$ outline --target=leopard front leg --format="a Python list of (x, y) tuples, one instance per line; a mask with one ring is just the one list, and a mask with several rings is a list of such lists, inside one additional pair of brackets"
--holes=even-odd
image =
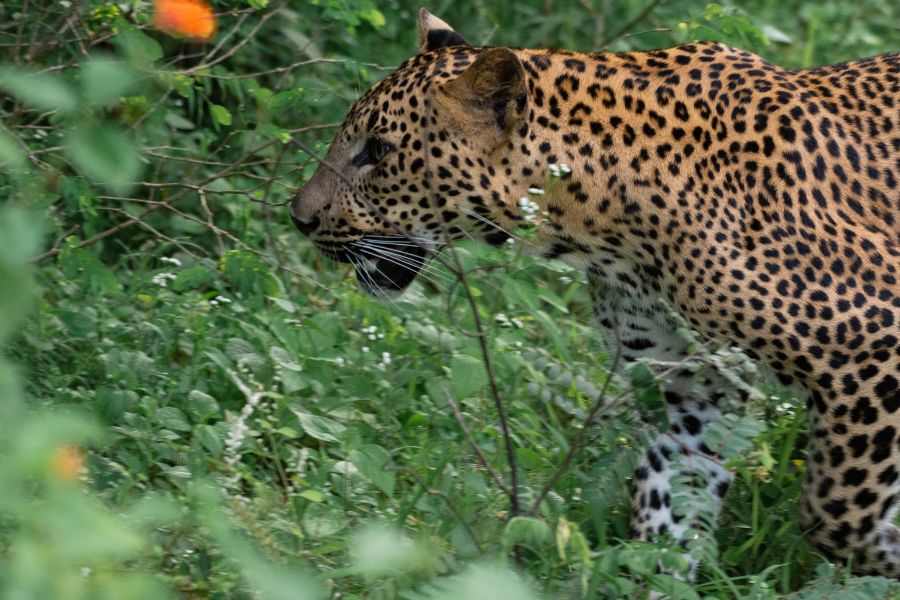
[[(702, 440), (705, 428), (720, 417), (717, 405), (721, 395), (714, 380), (709, 378), (699, 380), (686, 370), (670, 372), (663, 380), (664, 395), (667, 405), (669, 429), (660, 433), (643, 455), (633, 479), (631, 531), (633, 537), (643, 540), (657, 540), (671, 537), (683, 546), (696, 534), (695, 528), (714, 529), (721, 501), (734, 477)], [(633, 287), (628, 294), (608, 285), (605, 278), (591, 275), (589, 279), (595, 316), (611, 352), (617, 354), (626, 365), (642, 358), (671, 362), (680, 361), (688, 355), (687, 342), (676, 334), (678, 324), (664, 306), (639, 287)], [(673, 477), (684, 476), (704, 486), (709, 495), (705, 502), (688, 502), (679, 514), (673, 511)], [(694, 574), (699, 560), (691, 557), (690, 576)]]

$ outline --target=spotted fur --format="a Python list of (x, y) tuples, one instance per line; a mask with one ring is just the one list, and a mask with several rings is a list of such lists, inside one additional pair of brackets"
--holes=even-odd
[[(857, 572), (900, 576), (900, 531), (893, 524), (900, 487), (900, 386), (900, 298), (897, 280), (900, 263), (900, 53), (813, 69), (787, 70), (745, 51), (717, 43), (697, 43), (657, 51), (607, 54), (471, 47), (444, 22), (422, 11), (419, 52), (362, 97), (350, 111), (324, 162), (293, 202), (292, 219), (327, 255), (356, 263), (361, 282), (369, 291), (398, 291), (410, 283), (446, 235), (466, 235), (499, 245), (524, 221), (517, 200), (545, 182), (550, 163), (566, 163), (572, 168), (542, 196), (534, 197), (545, 215), (532, 245), (544, 256), (562, 259), (587, 270), (597, 320), (607, 339), (620, 339), (624, 358), (679, 359), (687, 350), (674, 333), (672, 310), (712, 343), (738, 346), (807, 399), (810, 428), (806, 482), (798, 506), (811, 543), (831, 560), (851, 561)], [(684, 527), (670, 509), (673, 454), (689, 454), (716, 497), (724, 495), (732, 476), (703, 445), (703, 428), (717, 417), (720, 385), (676, 373), (666, 381), (671, 427), (649, 450), (635, 475), (633, 530), (637, 537), (682, 536)], [(712, 525), (716, 514), (694, 515)]]

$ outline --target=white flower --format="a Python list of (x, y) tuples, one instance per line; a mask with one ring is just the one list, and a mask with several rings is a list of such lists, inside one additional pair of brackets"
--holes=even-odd
[(563, 163), (559, 165), (559, 169), (562, 173), (566, 174), (571, 173), (572, 170), (571, 170), (570, 166), (564, 163)]
[(543, 189), (535, 187), (529, 187), (527, 190), (529, 194), (538, 195), (544, 195), (545, 191)]
[(158, 286), (163, 287), (167, 287), (169, 281), (176, 279), (175, 275), (171, 273), (161, 273), (154, 276), (151, 280), (152, 283)]
[(335, 360), (335, 364), (339, 367), (343, 368), (345, 365), (345, 359), (342, 357), (336, 357)]
[(535, 213), (537, 213), (540, 209), (539, 205), (527, 197), (523, 197), (518, 200), (518, 205), (524, 214), (524, 219), (529, 222), (534, 220)]
[(361, 349), (362, 352), (364, 353), (368, 353), (370, 350), (371, 349), (367, 346), (363, 346)]
[(178, 259), (174, 257), (161, 257), (159, 261), (170, 264), (174, 266), (178, 267), (182, 266), (182, 262)]
[(215, 302), (223, 304), (227, 304), (232, 302), (229, 298), (221, 296), (222, 295), (217, 295), (214, 299)]

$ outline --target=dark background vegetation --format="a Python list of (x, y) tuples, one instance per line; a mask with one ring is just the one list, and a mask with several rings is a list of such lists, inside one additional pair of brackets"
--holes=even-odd
[[(343, 0), (214, 2), (220, 30), (208, 44), (197, 44), (153, 31), (149, 2), (5, 0), (0, 7), (0, 311), (0, 331), (8, 350), (0, 372), (0, 592), (3, 598), (641, 598), (654, 589), (681, 598), (882, 598), (892, 594), (886, 579), (855, 579), (825, 563), (804, 544), (795, 511), (804, 465), (804, 414), (790, 393), (773, 388), (733, 417), (723, 434), (736, 476), (715, 538), (700, 536), (695, 551), (707, 557), (694, 585), (655, 572), (660, 562), (677, 571), (684, 563), (675, 548), (627, 541), (627, 478), (647, 437), (661, 424), (659, 393), (645, 366), (607, 386), (610, 358), (590, 326), (581, 275), (559, 264), (537, 264), (514, 249), (493, 250), (462, 244), (453, 267), (429, 271), (402, 299), (384, 304), (360, 292), (348, 270), (323, 261), (289, 225), (287, 201), (317, 165), (301, 145), (322, 152), (353, 99), (415, 51), (417, 2)], [(697, 39), (716, 39), (751, 50), (786, 67), (803, 67), (857, 58), (900, 48), (900, 6), (895, 0), (767, 0), (714, 4), (684, 0), (479, 1), (430, 4), (473, 43), (615, 51), (669, 46)], [(740, 358), (710, 349), (696, 358), (709, 368), (740, 368)], [(483, 348), (491, 358), (496, 396), (486, 374)], [(455, 280), (459, 267), (467, 271), (467, 287)]]

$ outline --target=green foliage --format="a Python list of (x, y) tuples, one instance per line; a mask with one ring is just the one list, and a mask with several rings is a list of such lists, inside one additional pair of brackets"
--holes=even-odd
[[(774, 389), (711, 429), (707, 443), (727, 456), (736, 476), (716, 535), (700, 534), (694, 551), (706, 559), (695, 585), (656, 572), (658, 564), (683, 573), (686, 557), (670, 545), (628, 542), (628, 478), (647, 443), (667, 422), (653, 363), (637, 365), (621, 380), (609, 381), (610, 362), (593, 330), (581, 275), (557, 263), (538, 263), (508, 248), (461, 247), (508, 421), (518, 473), (521, 514), (513, 515), (503, 486), (511, 485), (508, 458), (467, 298), (448, 271), (432, 268), (403, 298), (383, 304), (363, 294), (345, 270), (322, 259), (288, 224), (287, 202), (316, 165), (292, 140), (323, 150), (353, 99), (414, 51), (416, 3), (328, 0), (313, 2), (215, 2), (220, 34), (207, 46), (171, 38), (151, 29), (150, 3), (5, 1), (0, 31), (0, 275), (0, 334), (9, 355), (0, 365), (0, 596), (6, 598), (497, 598), (640, 598), (653, 591), (681, 598), (889, 597), (890, 582), (833, 571), (804, 544), (795, 511), (804, 470), (803, 412), (792, 398)], [(897, 4), (891, 0), (823, 4), (799, 0), (709, 4), (691, 1), (545, 0), (518, 2), (440, 2), (428, 7), (477, 43), (621, 50), (667, 46), (703, 36), (750, 48), (787, 67), (820, 64), (896, 49)], [(691, 363), (700, 371), (714, 370), (733, 391), (751, 392), (752, 367), (739, 352), (699, 347)], [(683, 481), (681, 503), (707, 503), (695, 482)], [(597, 422), (584, 425), (599, 404)], [(467, 427), (462, 431), (449, 396)]]

